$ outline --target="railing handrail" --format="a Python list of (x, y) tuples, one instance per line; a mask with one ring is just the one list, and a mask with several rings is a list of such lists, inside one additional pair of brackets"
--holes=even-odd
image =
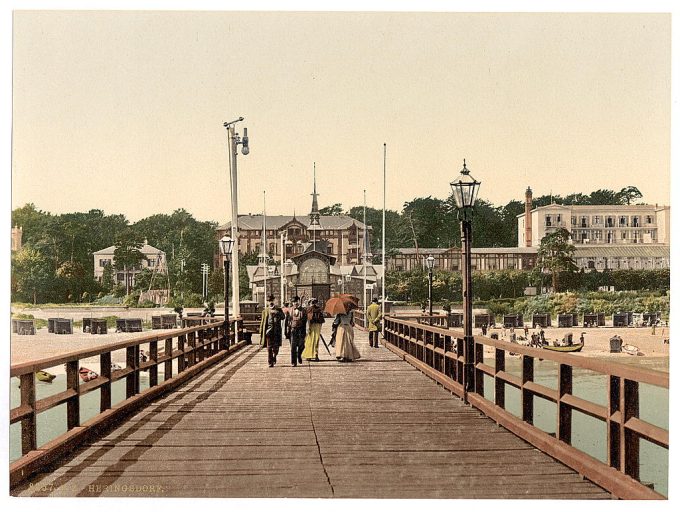
[[(77, 360), (93, 357), (106, 353), (124, 349), (151, 342), (157, 342), (209, 328), (218, 327), (224, 323), (224, 320), (191, 327), (164, 330), (165, 335), (160, 334), (145, 335), (122, 341), (79, 350), (56, 356), (14, 364), (10, 368), (10, 377), (18, 377), (24, 374), (31, 373)], [(230, 317), (230, 322), (239, 320), (240, 318)]]
[[(20, 404), (10, 409), (9, 425), (21, 423), (21, 458), (10, 464), (10, 486), (14, 485), (67, 452), (73, 445), (91, 436), (97, 436), (101, 426), (107, 425), (149, 400), (181, 384), (211, 365), (246, 345), (249, 340), (238, 343), (243, 334), (241, 317), (232, 317), (228, 322), (223, 320), (193, 327), (171, 329), (159, 334), (138, 336), (132, 339), (12, 366), (10, 376), (19, 378), (21, 391)], [(37, 446), (37, 414), (66, 404), (66, 433)], [(36, 371), (64, 363), (66, 367), (66, 389), (41, 399), (36, 396)], [(82, 423), (80, 411), (80, 397), (99, 389), (99, 414)], [(100, 375), (81, 384), (80, 360), (99, 355)], [(112, 403), (112, 385), (119, 380), (125, 383), (125, 398), (120, 402)], [(125, 350), (125, 368), (112, 370), (112, 352)], [(148, 389), (141, 391), (140, 372), (148, 372)], [(147, 358), (142, 361), (140, 344), (148, 346)], [(159, 370), (163, 370), (163, 381), (159, 379)]]
[[(669, 389), (669, 373), (645, 368), (636, 368), (625, 364), (582, 357), (567, 353), (562, 353), (530, 347), (509, 341), (497, 340), (485, 336), (475, 335), (475, 342), (506, 351), (541, 359), (597, 372), (605, 375), (619, 377)], [(449, 329), (400, 319), (391, 315), (386, 315), (386, 319), (391, 318), (413, 327), (423, 328), (431, 332), (462, 339), (465, 335), (461, 329)]]
[[(489, 417), (551, 456), (561, 461), (617, 496), (638, 499), (659, 499), (664, 497), (640, 482), (640, 440), (646, 440), (665, 449), (669, 448), (669, 430), (640, 418), (640, 383), (668, 389), (669, 373), (652, 370), (632, 368), (627, 365), (603, 362), (570, 354), (563, 354), (475, 335), (469, 345), (461, 330), (446, 329), (386, 316), (384, 334), (387, 347)], [(606, 426), (607, 462), (597, 459), (572, 444), (572, 412), (582, 413), (604, 422)], [(602, 405), (574, 394), (574, 368), (592, 370), (607, 378), (607, 404)], [(554, 435), (534, 426), (534, 402), (537, 397), (555, 404), (556, 428)], [(535, 359), (556, 362), (556, 389), (535, 381)], [(519, 390), (521, 416), (512, 415), (505, 407), (506, 385)], [(508, 352), (520, 355), (521, 375), (506, 371), (506, 356)], [(485, 376), (490, 377), (494, 391), (493, 398), (485, 397)], [(493, 348), (495, 363), (486, 364), (484, 345)]]

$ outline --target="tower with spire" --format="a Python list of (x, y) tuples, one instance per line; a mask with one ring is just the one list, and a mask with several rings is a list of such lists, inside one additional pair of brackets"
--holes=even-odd
[(318, 204), (318, 196), (316, 184), (316, 176), (315, 163), (314, 163), (313, 186), (312, 201), (312, 205), (310, 213), (310, 223), (308, 229), (312, 231), (316, 231), (321, 229), (320, 220), (320, 214)]

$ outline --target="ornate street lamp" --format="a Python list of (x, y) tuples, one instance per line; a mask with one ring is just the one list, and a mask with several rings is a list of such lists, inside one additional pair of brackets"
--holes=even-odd
[(431, 254), (425, 259), (428, 270), (428, 302), (430, 321), (430, 325), (432, 322), (432, 313), (433, 315), (432, 300), (433, 270), (435, 262), (435, 259)]
[(230, 341), (230, 326), (228, 313), (229, 311), (229, 262), (232, 252), (234, 241), (231, 237), (225, 235), (219, 240), (220, 250), (224, 257), (224, 294), (225, 304), (224, 308), (225, 326), (226, 333), (225, 342), (222, 348), (224, 349), (228, 348)]
[(467, 393), (472, 390), (474, 379), (474, 369), (475, 345), (472, 333), (472, 299), (471, 253), (472, 233), (472, 219), (480, 183), (471, 176), (464, 160), (464, 165), (457, 180), (450, 183), (458, 211), (458, 217), (461, 227), (461, 242), (463, 251), (463, 310), (464, 340), (462, 349), (458, 346), (458, 354), (464, 357), (463, 373), (462, 378), (464, 403), (468, 403)]

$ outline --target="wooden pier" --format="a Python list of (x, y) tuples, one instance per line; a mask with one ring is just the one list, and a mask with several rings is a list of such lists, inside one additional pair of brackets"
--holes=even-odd
[[(320, 346), (320, 361), (291, 367), (287, 341), (283, 345), (276, 367), (268, 368), (266, 351), (256, 345), (246, 345), (168, 393), (153, 400), (99, 438), (88, 441), (74, 449), (69, 456), (42, 469), (12, 489), (14, 496), (120, 496), (147, 497), (451, 498), (609, 499), (612, 495), (539, 450), (462, 401), (387, 348), (369, 349), (366, 334), (357, 328), (356, 339), (363, 358), (353, 363), (339, 363)], [(328, 323), (323, 330), (329, 340)]]

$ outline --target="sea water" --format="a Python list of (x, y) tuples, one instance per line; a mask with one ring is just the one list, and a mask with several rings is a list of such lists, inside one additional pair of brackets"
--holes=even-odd
[[(607, 464), (607, 431), (605, 422), (574, 410), (572, 416), (572, 446)], [(640, 440), (640, 481), (654, 484), (654, 490), (665, 496), (668, 494), (668, 450), (644, 440)], [(639, 384), (639, 415), (640, 419), (667, 430), (669, 425), (669, 390), (655, 386)], [(587, 370), (573, 368), (572, 390), (573, 395), (599, 405), (608, 406), (607, 376)], [(554, 434), (557, 429), (557, 405), (542, 398), (534, 397), (534, 426), (547, 433)], [(547, 360), (540, 361), (534, 360), (534, 382), (549, 388), (557, 390), (558, 364)], [(632, 358), (617, 358), (613, 363), (633, 364), (637, 367), (643, 367), (653, 370), (669, 372), (669, 358)], [(520, 391), (506, 383), (505, 390), (505, 409), (519, 419), (522, 415)], [(506, 372), (521, 377), (521, 360), (517, 357), (506, 357)], [(494, 401), (494, 380), (485, 375), (484, 394), (486, 399)], [(486, 364), (494, 365), (493, 357), (485, 360)]]

